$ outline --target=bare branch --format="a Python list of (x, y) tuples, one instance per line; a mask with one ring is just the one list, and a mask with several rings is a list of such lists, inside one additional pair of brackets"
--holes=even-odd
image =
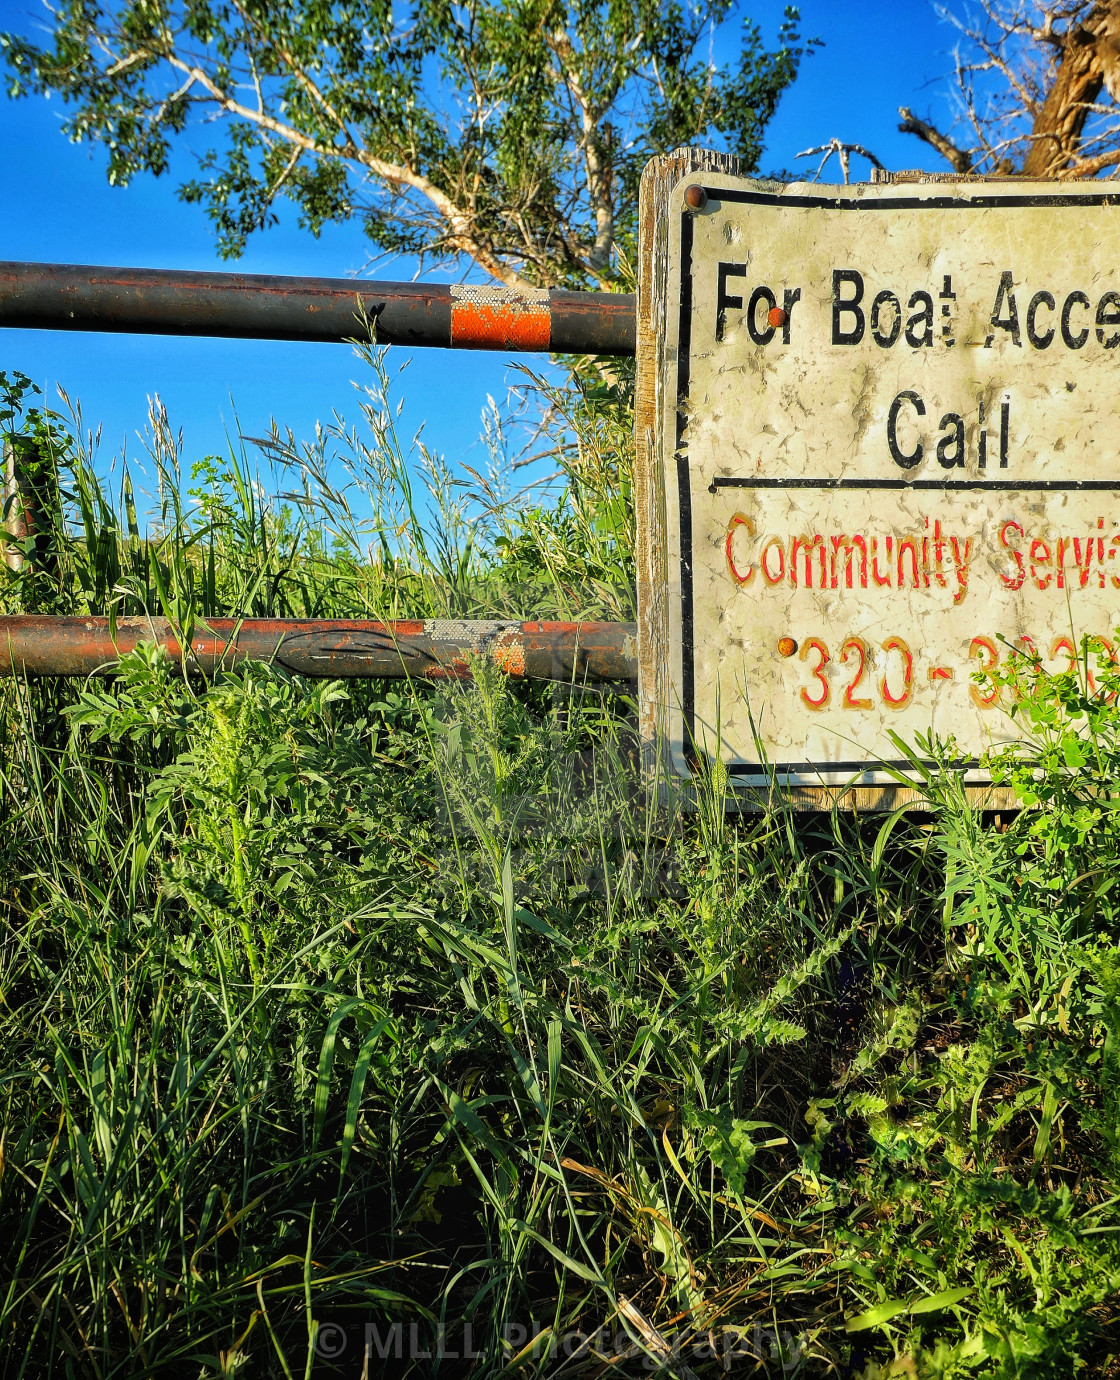
[(796, 154), (795, 157), (806, 157), (827, 152), (841, 152), (856, 153), (867, 159), (875, 168), (884, 169), (883, 165), (876, 155), (858, 143), (843, 143), (835, 138), (827, 144), (812, 148)]
[(1094, 177), (1107, 168), (1120, 165), (1120, 148), (1089, 159), (1077, 160), (1066, 169), (1063, 175), (1068, 178), (1075, 179)]
[(927, 143), (939, 154), (948, 161), (955, 171), (963, 175), (971, 171), (973, 167), (973, 159), (971, 153), (958, 147), (947, 137), (929, 123), (916, 117), (908, 107), (899, 107), (901, 122), (898, 127), (901, 132), (913, 134)]
[(853, 152), (867, 159), (875, 169), (886, 170), (878, 157), (863, 146), (855, 143), (844, 143), (835, 137), (826, 144), (803, 151), (794, 156), (798, 158), (809, 157), (819, 154), (824, 155), (813, 180), (818, 180), (829, 158), (835, 153), (841, 165), (844, 185), (849, 184), (850, 156)]
[(993, 171), (1036, 177), (1087, 176), (1115, 164), (1109, 160), (1120, 132), (1109, 120), (1110, 111), (1097, 103), (1102, 88), (1115, 100), (1120, 99), (1120, 0), (977, 0), (965, 17), (939, 5), (937, 13), (957, 30), (963, 40), (955, 58), (960, 123), (969, 128), (975, 141), (970, 148), (903, 108), (900, 129), (924, 140), (962, 174), (984, 166)]

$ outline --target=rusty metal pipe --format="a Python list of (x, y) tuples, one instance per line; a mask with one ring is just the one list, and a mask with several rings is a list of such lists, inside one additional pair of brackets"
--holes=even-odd
[(373, 323), (378, 344), (633, 356), (636, 338), (636, 305), (634, 295), (550, 290), (522, 294), (509, 289), (474, 285), (447, 285), (64, 265), (0, 261), (0, 327), (333, 342), (368, 338), (361, 312)]
[[(469, 655), (488, 657), (499, 669), (513, 677), (556, 680), (624, 681), (636, 678), (636, 624), (589, 622), (585, 623), (429, 620), (382, 622), (355, 620), (276, 619), (224, 619), (197, 625), (187, 654), (190, 668), (209, 674), (249, 658), (274, 662), (301, 676), (336, 678), (410, 677), (427, 680), (469, 678)], [(107, 617), (0, 616), (0, 676), (18, 674), (37, 676), (85, 676), (113, 670), (120, 655), (147, 641), (163, 646), (174, 661), (182, 663), (183, 649), (171, 624), (164, 618), (133, 617), (117, 619), (112, 633)]]

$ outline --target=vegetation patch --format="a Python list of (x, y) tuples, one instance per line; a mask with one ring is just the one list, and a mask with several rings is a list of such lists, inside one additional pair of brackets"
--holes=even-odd
[[(146, 647), (84, 684), (8, 681), (0, 692), (0, 1028), (4, 1045), (0, 1337), (11, 1375), (295, 1374), (1049, 1376), (1116, 1374), (1120, 1141), (1120, 967), (1116, 915), (1120, 672), (1091, 644), (1074, 670), (1056, 677), (1009, 656), (1001, 690), (1023, 740), (992, 763), (1023, 809), (989, 817), (967, 803), (951, 743), (900, 744), (924, 780), (926, 809), (877, 817), (793, 815), (776, 790), (764, 812), (727, 812), (727, 776), (712, 763), (695, 810), (675, 815), (642, 783), (629, 696), (574, 684), (511, 685), (482, 663), (464, 684), (304, 681), (259, 662), (203, 683)], [(128, 475), (110, 495), (75, 435), (8, 378), (5, 429), (28, 437), (59, 470), (63, 501), (35, 560), (4, 577), (6, 611), (164, 613), (182, 630), (217, 615), (626, 617), (631, 613), (627, 381), (585, 382), (551, 396), (566, 493), (558, 505), (509, 503), (495, 477), (469, 491), (399, 442), (379, 371), (360, 431), (326, 433), (303, 455), (277, 433), (265, 447), (288, 477), (270, 488), (237, 451), (182, 478), (173, 433), (156, 411), (157, 521), (141, 536)], [(422, 504), (410, 486), (418, 465), (432, 491)]]

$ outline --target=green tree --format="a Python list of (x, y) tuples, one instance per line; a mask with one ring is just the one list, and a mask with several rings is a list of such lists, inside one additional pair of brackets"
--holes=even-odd
[(16, 33), (0, 34), (13, 96), (58, 92), (71, 111), (63, 128), (71, 140), (103, 144), (110, 183), (123, 185), (140, 172), (167, 173), (174, 144), (198, 123), (222, 130), (202, 158), (202, 176), (179, 187), (183, 200), (207, 207), (223, 257), (239, 256), (250, 234), (275, 222), (279, 199), (291, 199), (309, 231), (357, 216), (377, 252), (411, 254), (446, 264), (470, 260), (509, 286), (611, 283), (635, 235), (637, 192), (642, 167), (652, 155), (695, 141), (721, 145), (756, 168), (767, 124), (810, 44), (800, 42), (797, 10), (787, 7), (774, 49), (767, 49), (757, 24), (738, 17), (735, 0), (699, 0), (684, 5), (657, 0), (408, 0), (164, 0), (63, 0), (51, 13), (51, 41), (43, 47)]

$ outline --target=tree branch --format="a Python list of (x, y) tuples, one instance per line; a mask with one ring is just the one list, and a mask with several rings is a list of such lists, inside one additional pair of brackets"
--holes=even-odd
[(957, 146), (931, 124), (916, 117), (908, 107), (899, 107), (901, 122), (898, 127), (900, 132), (913, 134), (928, 144), (951, 165), (955, 172), (963, 175), (969, 173), (973, 167), (972, 153)]
[(1093, 34), (1079, 25), (1067, 32), (1052, 84), (1035, 116), (1031, 145), (1023, 162), (1022, 173), (1028, 176), (1051, 176), (1059, 174), (1076, 155), (1088, 114), (1103, 85), (1103, 70)]
[(579, 108), (583, 134), (582, 144), (589, 198), (596, 225), (595, 244), (587, 256), (588, 267), (600, 274), (609, 264), (614, 238), (614, 211), (611, 193), (611, 175), (610, 154), (597, 124), (604, 110), (594, 108), (591, 101), (584, 91), (575, 67), (575, 54), (567, 34), (561, 31), (552, 34), (547, 40), (560, 65), (562, 77)]
[(335, 160), (342, 158), (355, 162), (390, 184), (409, 187), (424, 196), (447, 222), (450, 230), (445, 242), (457, 252), (465, 253), (498, 280), (515, 289), (528, 290), (532, 285), (501, 261), (472, 232), (469, 217), (434, 183), (411, 168), (381, 159), (351, 142), (344, 148), (325, 146), (294, 128), (264, 113), (246, 106), (229, 96), (200, 68), (189, 64), (172, 54), (161, 54), (169, 64), (194, 79), (220, 108), (274, 134), (278, 137), (318, 157)]
[(1077, 179), (1093, 177), (1106, 168), (1120, 165), (1120, 150), (1113, 150), (1088, 159), (1074, 160), (1063, 172), (1063, 178)]

